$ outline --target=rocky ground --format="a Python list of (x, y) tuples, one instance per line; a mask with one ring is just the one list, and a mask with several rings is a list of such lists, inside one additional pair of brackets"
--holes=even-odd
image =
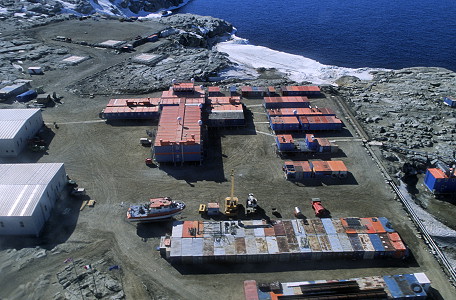
[(453, 217), (455, 201), (453, 196), (435, 198), (423, 184), (423, 178), (427, 167), (435, 167), (436, 161), (441, 161), (450, 166), (455, 162), (456, 136), (456, 111), (443, 103), (443, 97), (454, 97), (456, 93), (456, 73), (442, 68), (416, 68), (376, 72), (373, 81), (362, 81), (353, 77), (343, 77), (336, 82), (340, 85), (337, 90), (350, 105), (357, 118), (369, 134), (372, 145), (378, 145), (377, 151), (392, 176), (402, 177), (408, 184), (408, 191), (411, 195), (410, 200), (415, 202), (415, 209), (429, 229), (430, 233), (444, 250), (455, 266), (456, 252), (454, 241), (456, 237), (456, 222)]

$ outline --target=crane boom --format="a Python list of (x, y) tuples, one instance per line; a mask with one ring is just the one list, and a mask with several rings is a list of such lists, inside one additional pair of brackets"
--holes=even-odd
[(225, 215), (230, 216), (236, 216), (238, 212), (238, 198), (234, 196), (234, 171), (232, 168), (231, 173), (231, 191), (230, 196), (225, 198)]
[(232, 169), (231, 172), (231, 192), (230, 197), (232, 201), (234, 197), (234, 169)]

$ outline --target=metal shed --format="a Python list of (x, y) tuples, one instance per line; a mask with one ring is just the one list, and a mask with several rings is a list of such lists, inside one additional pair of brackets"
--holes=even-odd
[(23, 149), (26, 146), (29, 139), (33, 138), (43, 125), (43, 121), (40, 109), (0, 109), (0, 157), (16, 157)]
[(66, 184), (66, 174), (63, 163), (37, 163), (33, 164), (0, 164), (0, 235), (33, 235), (38, 236), (42, 230), (45, 223), (49, 218), (56, 201), (59, 197)]

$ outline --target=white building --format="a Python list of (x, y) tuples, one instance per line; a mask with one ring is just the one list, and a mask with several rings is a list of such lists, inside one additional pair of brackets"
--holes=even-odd
[(34, 163), (32, 164), (0, 164), (0, 235), (39, 235), (45, 223), (49, 218), (56, 201), (59, 197), (67, 182), (65, 169), (63, 163)]
[(0, 157), (16, 157), (24, 148), (27, 144), (27, 140), (33, 138), (41, 128), (43, 125), (42, 115), (40, 109), (0, 109)]

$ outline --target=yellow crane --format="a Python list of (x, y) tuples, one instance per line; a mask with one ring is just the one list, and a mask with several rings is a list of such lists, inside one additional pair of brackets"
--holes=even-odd
[(236, 216), (238, 212), (238, 198), (234, 196), (234, 171), (232, 168), (231, 173), (231, 192), (230, 197), (226, 197), (225, 200), (225, 210), (224, 212), (226, 216)]

